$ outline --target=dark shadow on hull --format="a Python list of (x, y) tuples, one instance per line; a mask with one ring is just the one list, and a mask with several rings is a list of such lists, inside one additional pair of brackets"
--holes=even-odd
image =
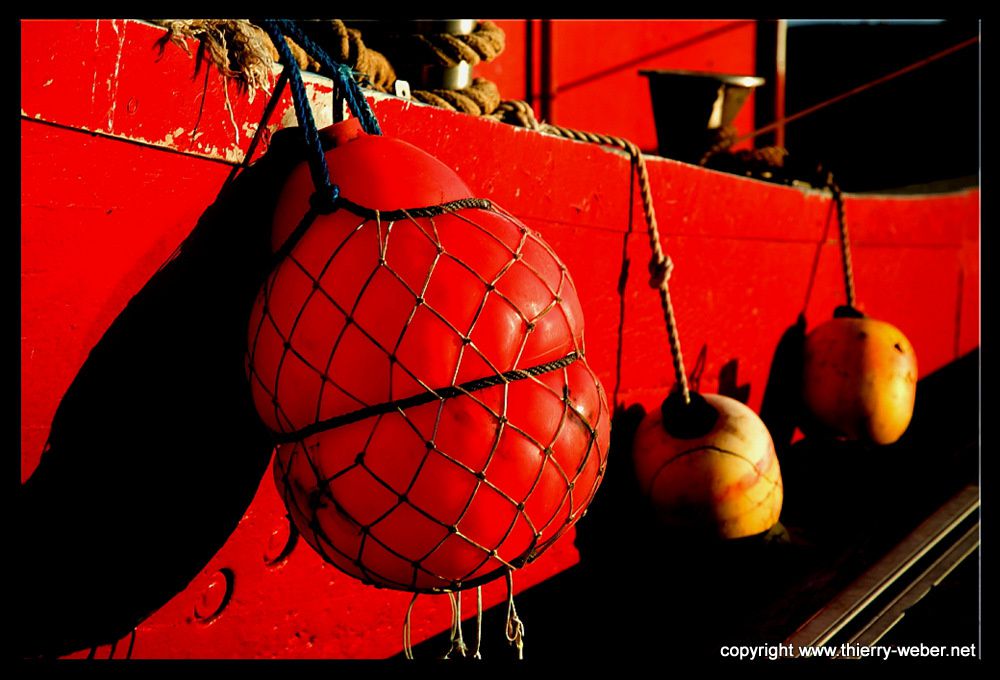
[(59, 404), (41, 463), (19, 492), (20, 545), (18, 590), (23, 594), (12, 618), (19, 633), (19, 653), (24, 656), (54, 656), (119, 639), (188, 584), (224, 543), (251, 502), (269, 462), (273, 445), (253, 406), (244, 367), (249, 310), (270, 266), (270, 220), (283, 179), (304, 154), (298, 132), (276, 134), (268, 155), (225, 187), (172, 259), (136, 294), (92, 351)]
[(762, 400), (760, 416), (771, 434), (779, 460), (791, 444), (795, 429), (801, 419), (802, 405), (801, 391), (806, 322), (805, 316), (800, 315), (795, 323), (788, 327), (782, 335), (774, 353), (764, 394)]

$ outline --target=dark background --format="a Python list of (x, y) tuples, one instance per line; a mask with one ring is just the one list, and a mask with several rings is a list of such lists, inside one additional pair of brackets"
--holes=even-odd
[[(785, 147), (800, 161), (819, 162), (835, 172), (842, 189), (855, 192), (895, 190), (903, 188), (914, 191), (955, 188), (977, 184), (979, 168), (980, 75), (978, 46), (970, 46), (914, 71), (793, 122), (786, 127)], [(929, 23), (790, 23), (787, 34), (786, 116), (923, 59), (980, 33), (978, 20), (964, 19)], [(774, 51), (774, 22), (761, 22), (758, 44), (758, 74), (767, 77), (773, 75)], [(757, 128), (774, 121), (772, 77), (768, 84), (759, 89), (754, 103)], [(762, 135), (757, 146), (773, 143), (773, 135)]]

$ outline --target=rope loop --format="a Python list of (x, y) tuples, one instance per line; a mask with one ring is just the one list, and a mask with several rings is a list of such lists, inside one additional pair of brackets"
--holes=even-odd
[(516, 647), (518, 654), (518, 659), (523, 661), (523, 647), (524, 625), (517, 613), (513, 593), (513, 570), (508, 570), (506, 574), (506, 578), (508, 594), (508, 607), (505, 633), (508, 642)]
[(295, 22), (290, 20), (269, 20), (265, 23), (276, 24), (280, 30), (284, 30), (294, 41), (316, 59), (338, 86), (338, 94), (346, 100), (351, 113), (360, 121), (364, 132), (373, 135), (382, 135), (379, 124), (353, 75), (353, 70), (348, 66), (334, 61), (324, 49), (303, 32)]
[(329, 197), (340, 191), (331, 181), (323, 149), (300, 70), (284, 37), (283, 22), (272, 20), (264, 20), (260, 23), (270, 37), (280, 57), (284, 70), (287, 74), (297, 118), (311, 153), (309, 159), (310, 174), (317, 192), (325, 197)]

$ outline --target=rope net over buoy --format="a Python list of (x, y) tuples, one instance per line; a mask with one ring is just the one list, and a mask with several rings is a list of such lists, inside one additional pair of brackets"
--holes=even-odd
[(280, 439), (274, 477), (303, 536), (324, 558), (367, 583), (423, 592), (468, 588), (526, 564), (567, 530), (588, 505), (605, 470), (609, 421), (602, 388), (584, 359), (582, 314), (574, 285), (565, 267), (539, 236), (487, 201), (453, 203), (420, 210), (366, 211), (343, 201), (341, 210), (317, 221), (277, 267), (260, 294), (252, 316), (248, 364), (257, 410)]
[[(273, 477), (295, 527), (323, 559), (367, 584), (412, 592), (453, 594), (453, 654), (465, 656), (457, 593), (503, 576), (512, 600), (512, 572), (539, 556), (583, 516), (605, 473), (611, 418), (602, 386), (585, 359), (583, 311), (569, 270), (539, 234), (489, 200), (476, 197), (453, 170), (417, 147), (383, 135), (349, 68), (335, 62), (291, 21), (264, 21), (263, 25), (280, 54), (310, 156), (287, 177), (272, 224), (273, 265), (250, 314), (246, 363), (253, 402), (277, 443)], [(321, 62), (354, 116), (319, 132), (285, 33)], [(524, 626), (510, 604), (506, 637), (521, 651)], [(404, 648), (409, 656), (413, 598), (404, 620)]]

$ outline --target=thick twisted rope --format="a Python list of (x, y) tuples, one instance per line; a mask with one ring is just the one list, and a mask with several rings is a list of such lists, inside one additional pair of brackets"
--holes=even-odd
[[(246, 20), (214, 19), (180, 20), (154, 20), (170, 32), (160, 41), (161, 51), (166, 42), (173, 42), (190, 54), (186, 38), (195, 38), (201, 41), (201, 49), (224, 75), (248, 86), (252, 92), (258, 89), (268, 90), (271, 71), (275, 62), (282, 61), (282, 51), (269, 38), (268, 32)], [(358, 29), (346, 27), (342, 20), (306, 21), (297, 26), (297, 33), (286, 30), (285, 43), (294, 63), (301, 69), (316, 72), (328, 71), (315, 49), (320, 46), (329, 57), (361, 77), (366, 87), (385, 92), (391, 91), (396, 81), (395, 70), (385, 55), (366, 46)], [(441, 65), (457, 65), (456, 58), (462, 57), (471, 64), (489, 61), (504, 51), (504, 32), (492, 22), (483, 20), (472, 34), (461, 36), (440, 35), (414, 36), (412, 43), (423, 59)], [(410, 96), (417, 101), (449, 110), (481, 116), (493, 114), (502, 100), (495, 83), (483, 78), (475, 78), (469, 86), (460, 90), (414, 90)], [(419, 47), (425, 43), (438, 45), (436, 52)], [(446, 47), (456, 41), (463, 47)]]
[(200, 41), (199, 60), (205, 52), (222, 74), (249, 87), (251, 92), (257, 89), (268, 91), (272, 66), (278, 55), (265, 31), (245, 20), (203, 19), (160, 19), (151, 21), (169, 31), (158, 43), (161, 54), (167, 42), (172, 42), (191, 56), (186, 38), (194, 38)]
[(396, 79), (395, 71), (387, 58), (381, 53), (366, 46), (358, 29), (347, 27), (342, 20), (333, 19), (324, 21), (304, 22), (300, 25), (303, 31), (326, 49), (332, 59), (348, 66), (366, 77), (365, 86), (385, 92), (390, 91)]
[(486, 20), (478, 22), (473, 32), (463, 35), (443, 33), (435, 34), (412, 34), (407, 48), (415, 53), (413, 61), (447, 67), (453, 67), (464, 61), (473, 66), (482, 62), (489, 62), (505, 50), (505, 34), (494, 22)]
[(476, 77), (469, 86), (460, 90), (439, 89), (431, 90), (416, 90), (412, 92), (412, 98), (423, 103), (429, 104), (446, 109), (479, 116), (488, 115), (494, 112), (501, 102), (498, 89), (494, 83), (486, 79)]

